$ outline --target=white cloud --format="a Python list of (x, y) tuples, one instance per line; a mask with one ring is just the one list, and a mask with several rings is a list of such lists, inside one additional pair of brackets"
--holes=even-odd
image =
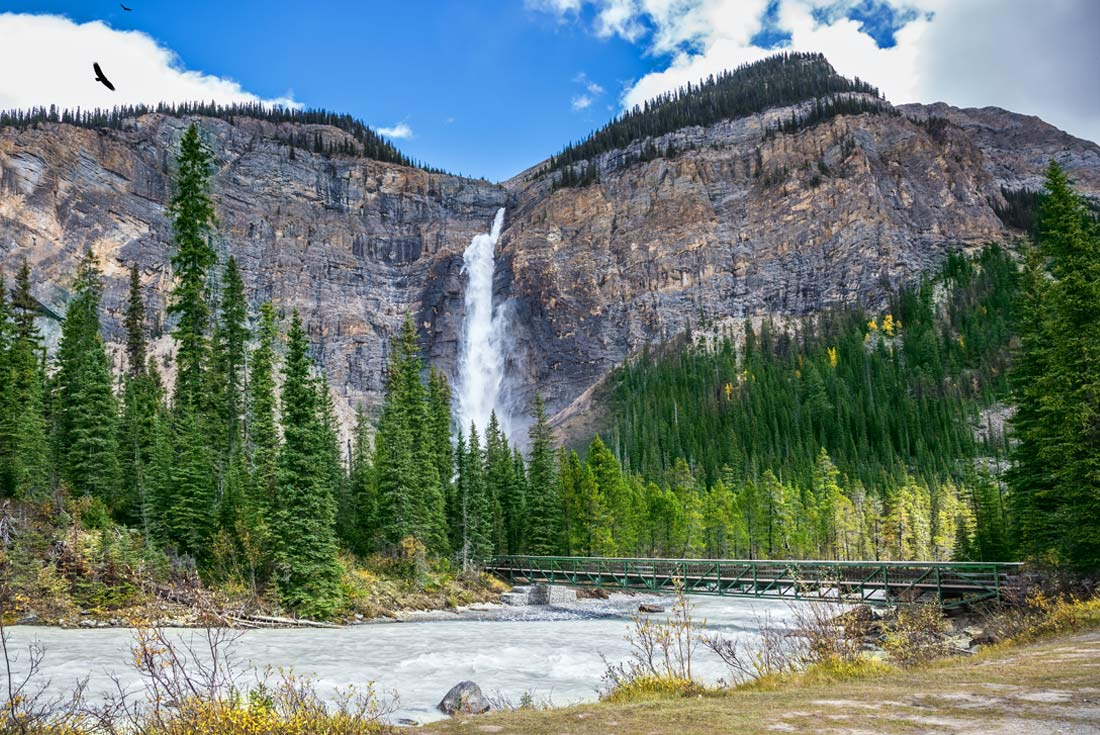
[[(943, 101), (960, 106), (995, 106), (1039, 116), (1074, 134), (1100, 142), (1100, 87), (1095, 80), (1095, 35), (1100, 26), (1100, 3), (1095, 0), (966, 0), (884, 0), (885, 4), (912, 16), (895, 34), (895, 45), (883, 49), (853, 20), (846, 19), (845, 6), (864, 5), (853, 0), (780, 0), (775, 26), (791, 35), (785, 49), (823, 52), (842, 75), (860, 77), (877, 86), (894, 103)], [(621, 102), (625, 108), (716, 72), (768, 56), (772, 51), (752, 45), (753, 37), (762, 30), (769, 0), (528, 0), (528, 6), (555, 14), (564, 21), (579, 19), (585, 5), (593, 10), (593, 32), (600, 37), (616, 36), (644, 45), (647, 54), (668, 59), (665, 68), (646, 75), (625, 90)], [(819, 22), (813, 11), (827, 8), (832, 22)]]
[(597, 98), (605, 94), (605, 89), (599, 84), (589, 78), (586, 72), (582, 71), (573, 77), (573, 82), (584, 87), (585, 93), (579, 94), (574, 96), (571, 101), (571, 106), (574, 111), (579, 111), (589, 108)]
[(386, 137), (393, 139), (408, 139), (414, 137), (413, 131), (409, 125), (403, 122), (401, 122), (389, 127), (380, 127), (376, 128), (378, 133)]
[[(185, 69), (177, 55), (148, 35), (140, 32), (116, 30), (99, 21), (78, 24), (62, 16), (2, 13), (0, 19), (0, 65), (5, 71), (0, 87), (0, 109), (55, 105), (62, 108), (101, 108), (124, 104), (193, 101), (215, 101), (220, 103), (253, 102), (299, 106), (289, 96), (268, 100), (245, 90), (234, 80)], [(117, 89), (114, 93), (95, 81), (92, 65), (96, 61)]]

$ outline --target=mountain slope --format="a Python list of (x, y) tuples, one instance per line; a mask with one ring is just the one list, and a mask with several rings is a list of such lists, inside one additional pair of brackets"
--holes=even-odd
[[(416, 315), (424, 346), (433, 363), (454, 377), (462, 320), (462, 253), (474, 234), (487, 230), (498, 207), (508, 207), (495, 282), (496, 299), (512, 308), (515, 349), (509, 360), (516, 406), (525, 410), (536, 389), (560, 412), (642, 345), (676, 336), (691, 327), (769, 316), (779, 321), (843, 304), (880, 305), (896, 287), (937, 266), (951, 253), (1010, 237), (994, 209), (1004, 204), (1001, 189), (1037, 188), (1049, 156), (1059, 158), (1087, 194), (1100, 197), (1100, 146), (1070, 137), (1037, 119), (997, 110), (960, 110), (942, 105), (889, 107), (870, 91), (855, 87), (699, 127), (688, 114), (658, 137), (636, 138), (633, 132), (595, 147), (590, 158), (571, 157), (592, 184), (561, 186), (548, 161), (499, 186), (350, 154), (352, 135), (337, 127), (307, 122), (152, 113), (93, 129), (58, 123), (0, 128), (0, 269), (10, 275), (24, 255), (33, 267), (35, 295), (53, 319), (64, 314), (77, 261), (84, 248), (93, 247), (106, 269), (106, 334), (118, 345), (125, 294), (124, 269), (138, 262), (154, 314), (161, 321), (171, 276), (169, 224), (165, 214), (175, 148), (185, 126), (196, 120), (215, 152), (220, 256), (237, 255), (251, 305), (272, 298), (282, 311), (301, 310), (317, 358), (322, 359), (345, 420), (358, 402), (374, 407), (380, 398), (387, 344), (407, 311)], [(328, 154), (289, 146), (288, 141), (317, 141)], [(158, 349), (170, 376), (169, 340), (162, 335)]]

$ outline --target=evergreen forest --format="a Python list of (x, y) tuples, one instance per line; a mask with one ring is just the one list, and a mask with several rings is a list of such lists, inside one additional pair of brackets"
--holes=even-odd
[[(392, 342), (383, 407), (374, 421), (362, 410), (348, 447), (342, 446), (332, 399), (299, 314), (249, 302), (234, 258), (220, 262), (209, 243), (217, 226), (210, 188), (211, 154), (194, 125), (181, 138), (171, 207), (174, 280), (168, 306), (175, 351), (170, 374), (151, 353), (141, 274), (132, 270), (124, 361), (116, 374), (101, 332), (102, 274), (92, 252), (81, 263), (55, 355), (45, 354), (26, 262), (0, 290), (0, 497), (45, 505), (75, 497), (173, 563), (190, 563), (205, 580), (238, 580), (277, 598), (285, 609), (326, 618), (342, 609), (348, 560), (387, 557), (440, 560), (463, 569), (500, 553), (752, 558), (1040, 560), (1086, 570), (1100, 565), (1100, 326), (1100, 232), (1092, 214), (1053, 163), (1038, 205), (1035, 241), (1014, 252), (993, 245), (972, 256), (952, 255), (939, 273), (899, 293), (884, 310), (840, 309), (800, 322), (735, 329), (705, 324), (681, 343), (657, 346), (625, 364), (609, 381), (610, 425), (580, 451), (559, 446), (543, 403), (536, 399), (524, 451), (504, 435), (495, 417), (485, 426), (454, 427), (447, 379), (425, 365), (411, 318)], [(790, 56), (773, 62), (817, 69), (815, 59)], [(1007, 433), (993, 419), (1013, 407)], [(706, 83), (718, 91), (732, 84), (725, 78)], [(677, 95), (661, 104), (680, 110)]]

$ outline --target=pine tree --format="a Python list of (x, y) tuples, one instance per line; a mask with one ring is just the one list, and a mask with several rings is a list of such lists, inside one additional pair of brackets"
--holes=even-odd
[(554, 439), (544, 404), (540, 396), (535, 396), (534, 421), (529, 430), (530, 450), (527, 466), (527, 552), (534, 554), (549, 555), (558, 553), (561, 545), (561, 502), (553, 447)]
[(445, 507), (438, 471), (438, 453), (428, 418), (429, 412), (426, 391), (421, 379), (421, 364), (416, 328), (410, 317), (406, 317), (400, 337), (395, 342), (387, 374), (386, 395), (375, 438), (375, 470), (378, 488), (380, 529), (383, 538), (393, 546), (408, 536), (417, 538), (434, 553), (445, 553), (447, 546)]
[(315, 382), (310, 375), (311, 362), (308, 353), (308, 345), (301, 321), (296, 311), (291, 318), (281, 399), (284, 440), (279, 454), (277, 495), (271, 523), (275, 545), (276, 573), (282, 602), (290, 608), (308, 615), (329, 616), (339, 603), (339, 567), (334, 529), (335, 507), (323, 458), (325, 454), (325, 430), (319, 413), (321, 408)]
[(247, 342), (248, 338), (247, 309), (243, 283), (234, 257), (230, 256), (223, 274), (219, 316), (212, 339), (211, 372), (211, 392), (214, 398), (211, 438), (215, 446), (215, 458), (219, 483), (219, 504), (224, 524), (236, 518), (243, 493), (243, 470), (242, 444)]
[(377, 546), (375, 531), (378, 525), (377, 510), (377, 497), (371, 455), (368, 418), (360, 404), (356, 413), (356, 422), (352, 439), (349, 461), (348, 494), (354, 507), (347, 511), (349, 519), (356, 527), (347, 531), (346, 541), (353, 550), (364, 555)]
[[(438, 505), (441, 498), (443, 509), (442, 517), (438, 512), (432, 513), (433, 524), (437, 526), (436, 534), (439, 534), (438, 526), (442, 523), (444, 529), (448, 528), (446, 519), (453, 515), (454, 489), (455, 462), (454, 449), (451, 442), (451, 390), (445, 375), (433, 368), (430, 372), (428, 386), (427, 403), (428, 419), (425, 439), (432, 455), (439, 486), (438, 494), (433, 493), (431, 503)], [(449, 534), (444, 530), (444, 543), (437, 546), (437, 553), (443, 554), (452, 550)]]
[(118, 486), (119, 478), (117, 432), (118, 410), (112, 387), (111, 365), (100, 332), (99, 311), (102, 289), (101, 278), (94, 253), (89, 249), (79, 267), (73, 289), (75, 297), (70, 304), (63, 324), (57, 357), (58, 370), (56, 378), (58, 443), (62, 476), (74, 494), (97, 497), (108, 507), (119, 507)]
[(629, 550), (637, 545), (637, 520), (633, 514), (634, 505), (629, 486), (625, 480), (619, 462), (597, 434), (589, 446), (586, 464), (591, 472), (598, 494), (598, 511), (593, 515), (595, 543), (600, 555), (611, 556), (616, 554), (618, 549)]
[(1100, 228), (1071, 188), (1064, 172), (1052, 161), (1047, 173), (1046, 192), (1040, 206), (1038, 248), (1029, 258), (1020, 328), (1020, 347), (1013, 370), (1013, 385), (1017, 411), (1011, 424), (1017, 441), (1013, 454), (1014, 466), (1010, 475), (1021, 547), (1030, 555), (1088, 570), (1100, 566), (1100, 370), (1100, 324), (1095, 316), (1100, 297)]
[(458, 448), (466, 450), (460, 456), (460, 470), (458, 486), (460, 531), (459, 536), (458, 553), (463, 566), (480, 563), (492, 555), (495, 547), (493, 501), (485, 477), (485, 456), (481, 449), (476, 426), (471, 423), (468, 444), (460, 434)]
[(159, 490), (166, 479), (159, 475), (156, 460), (157, 446), (166, 421), (163, 391), (156, 368), (147, 364), (147, 347), (144, 303), (139, 272), (135, 264), (131, 269), (130, 288), (125, 323), (127, 334), (127, 371), (124, 379), (121, 414), (118, 431), (119, 465), (121, 480), (121, 496), (115, 508), (116, 514), (126, 522), (139, 523), (148, 538), (162, 538), (159, 522), (164, 509), (159, 507)]
[(277, 486), (277, 462), (279, 447), (279, 435), (276, 415), (277, 405), (275, 386), (276, 355), (275, 349), (279, 336), (276, 314), (272, 302), (265, 302), (261, 307), (257, 335), (257, 344), (249, 359), (249, 377), (247, 387), (246, 434), (245, 447), (251, 472), (252, 506), (262, 515), (272, 508)]
[(127, 374), (132, 377), (139, 375), (145, 371), (147, 358), (146, 319), (146, 312), (144, 299), (142, 293), (141, 277), (137, 264), (133, 263), (130, 269), (130, 278), (126, 316), (124, 323), (127, 335), (126, 349), (127, 361)]
[(24, 258), (17, 273), (10, 308), (12, 314), (6, 367), (9, 383), (6, 389), (8, 410), (0, 418), (1, 444), (4, 448), (3, 495), (39, 499), (49, 492), (52, 471), (44, 406), (44, 389), (45, 379), (41, 355), (40, 337), (34, 320), (39, 308), (31, 293), (29, 266)]
[(173, 335), (178, 345), (175, 402), (178, 411), (182, 406), (198, 411), (207, 404), (207, 371), (209, 367), (209, 344), (208, 335), (210, 312), (207, 297), (208, 270), (216, 263), (216, 256), (209, 242), (215, 225), (213, 204), (209, 194), (212, 154), (201, 139), (197, 126), (193, 123), (183, 135), (177, 160), (176, 192), (168, 209), (173, 218), (173, 236), (175, 251), (171, 259), (175, 281), (167, 312), (178, 319)]
[(494, 411), (491, 412), (485, 438), (485, 479), (493, 505), (495, 547), (502, 553), (516, 553), (522, 530), (523, 499), (519, 495), (514, 473), (511, 450)]
[(177, 345), (172, 428), (173, 461), (171, 475), (172, 492), (167, 527), (170, 536), (183, 551), (201, 559), (208, 553), (207, 542), (213, 533), (218, 496), (215, 456), (209, 437), (218, 424), (213, 412), (209, 377), (210, 367), (210, 347), (208, 335), (210, 312), (207, 297), (208, 272), (217, 260), (208, 241), (214, 230), (214, 210), (209, 194), (209, 179), (212, 162), (211, 153), (202, 141), (197, 127), (193, 123), (182, 137), (177, 162), (176, 192), (168, 208), (173, 220), (174, 253), (171, 260), (174, 272), (174, 284), (167, 312), (178, 320), (172, 333)]

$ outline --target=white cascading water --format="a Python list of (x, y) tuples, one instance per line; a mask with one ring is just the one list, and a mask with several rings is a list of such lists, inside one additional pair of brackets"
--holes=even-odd
[(483, 434), (494, 410), (506, 436), (511, 436), (511, 421), (502, 404), (502, 391), (505, 375), (506, 346), (508, 342), (506, 315), (493, 307), (493, 285), (495, 266), (495, 250), (503, 226), (505, 210), (501, 208), (497, 212), (490, 232), (475, 236), (465, 251), (463, 272), (468, 276), (464, 299), (464, 327), (459, 360), (457, 395), (457, 414), (461, 430), (468, 434), (471, 422), (475, 423), (479, 434)]

